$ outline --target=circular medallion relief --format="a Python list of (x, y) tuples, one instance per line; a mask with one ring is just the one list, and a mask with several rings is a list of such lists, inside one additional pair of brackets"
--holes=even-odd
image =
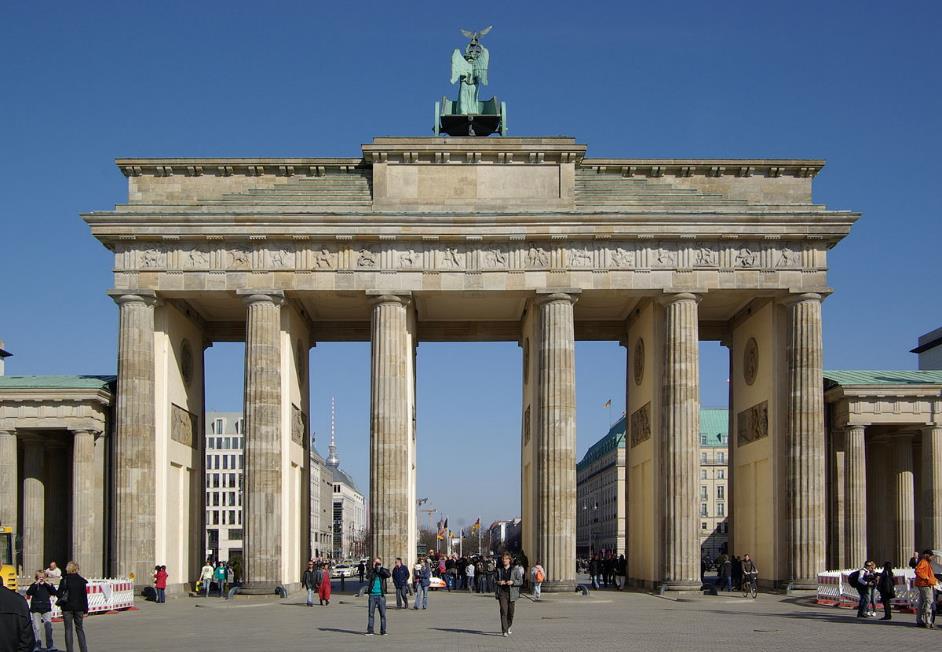
[(633, 363), (633, 370), (634, 380), (636, 385), (641, 385), (644, 375), (644, 356), (645, 352), (644, 347), (644, 342), (642, 338), (638, 338), (634, 348)]
[(187, 339), (183, 339), (181, 343), (179, 364), (180, 368), (180, 373), (185, 386), (189, 387), (192, 381), (193, 369), (193, 355), (191, 345)]
[(755, 382), (759, 363), (759, 355), (757, 341), (753, 338), (749, 338), (745, 346), (743, 362), (743, 374), (746, 384), (751, 386)]

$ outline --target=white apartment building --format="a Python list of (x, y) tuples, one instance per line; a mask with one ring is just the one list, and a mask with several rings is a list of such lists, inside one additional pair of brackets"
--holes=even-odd
[(206, 457), (205, 461), (206, 477), (205, 503), (206, 507), (206, 555), (217, 560), (229, 560), (242, 555), (243, 528), (242, 507), (244, 438), (242, 414), (237, 412), (208, 412), (206, 428)]

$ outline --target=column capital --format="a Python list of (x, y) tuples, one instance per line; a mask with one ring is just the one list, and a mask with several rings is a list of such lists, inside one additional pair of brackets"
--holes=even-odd
[(808, 302), (814, 302), (821, 303), (828, 295), (831, 291), (820, 291), (818, 292), (799, 292), (790, 294), (780, 299), (780, 303), (787, 306), (791, 306), (796, 304)]
[(237, 296), (241, 297), (246, 305), (250, 305), (256, 303), (267, 302), (279, 306), (285, 301), (284, 290), (270, 289), (254, 289), (244, 288), (236, 290)]
[(540, 289), (535, 291), (537, 304), (542, 304), (559, 301), (567, 301), (574, 305), (577, 302), (582, 290), (577, 288), (548, 288), (546, 289)]
[(698, 303), (703, 299), (703, 293), (687, 292), (666, 292), (657, 298), (658, 302), (663, 305), (667, 305), (683, 301), (692, 301)]
[(119, 306), (128, 303), (134, 303), (141, 302), (148, 306), (154, 305), (157, 300), (156, 291), (152, 289), (111, 289), (106, 292)]
[(404, 305), (408, 305), (412, 300), (412, 291), (383, 290), (375, 289), (366, 291), (366, 296), (369, 298), (371, 306), (389, 303), (396, 303)]

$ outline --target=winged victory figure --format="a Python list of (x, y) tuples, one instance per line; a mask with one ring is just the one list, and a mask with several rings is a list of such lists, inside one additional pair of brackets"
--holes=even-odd
[(492, 30), (492, 25), (477, 32), (460, 29), (461, 33), (470, 40), (463, 54), (460, 50), (455, 49), (452, 56), (452, 65), (451, 84), (460, 83), (457, 107), (457, 113), (464, 115), (481, 113), (481, 104), (479, 98), (479, 86), (488, 84), (487, 74), (489, 55), (488, 50), (480, 44), (480, 39)]

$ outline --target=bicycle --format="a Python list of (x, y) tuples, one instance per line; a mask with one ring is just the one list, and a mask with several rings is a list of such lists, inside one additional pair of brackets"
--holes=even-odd
[(757, 574), (753, 573), (748, 573), (744, 575), (742, 586), (743, 598), (748, 597), (755, 600), (757, 596)]

